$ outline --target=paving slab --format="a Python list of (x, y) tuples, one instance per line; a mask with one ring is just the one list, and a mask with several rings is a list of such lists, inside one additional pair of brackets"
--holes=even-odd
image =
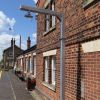
[(36, 100), (34, 99), (33, 99), (32, 95), (27, 91), (26, 87), (26, 83), (21, 81), (17, 76), (16, 77), (12, 71), (5, 71), (4, 73), (4, 70), (0, 79), (0, 100)]

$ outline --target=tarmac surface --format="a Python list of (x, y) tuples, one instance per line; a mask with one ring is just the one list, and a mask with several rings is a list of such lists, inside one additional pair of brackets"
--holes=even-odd
[(3, 71), (1, 72), (0, 73), (0, 77), (1, 75), (0, 80), (0, 100), (36, 100), (34, 99), (33, 99), (32, 95), (27, 91), (25, 82), (23, 82), (20, 80), (19, 79), (16, 75), (15, 77), (15, 74), (11, 71)]

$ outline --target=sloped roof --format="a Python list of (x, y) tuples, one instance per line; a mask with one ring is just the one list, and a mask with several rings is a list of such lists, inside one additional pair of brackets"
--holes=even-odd
[[(2, 52), (5, 52), (10, 49), (14, 47), (12, 46), (7, 48)], [(21, 49), (16, 45), (13, 46), (21, 50), (22, 51), (24, 50)]]
[(36, 49), (37, 45), (35, 45), (33, 46), (28, 49), (24, 51), (23, 50), (23, 54), (25, 54), (32, 51)]

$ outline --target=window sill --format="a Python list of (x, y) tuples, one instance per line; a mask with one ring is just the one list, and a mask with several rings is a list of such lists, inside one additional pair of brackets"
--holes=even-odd
[(44, 36), (51, 32), (51, 31), (55, 30), (56, 26), (55, 25), (52, 27), (47, 31), (43, 33)]
[(54, 91), (56, 91), (56, 87), (54, 85), (46, 83), (46, 82), (41, 83), (46, 87)]
[(100, 0), (95, 0), (89, 3), (85, 3), (83, 4), (83, 8), (86, 10), (87, 9), (98, 2)]

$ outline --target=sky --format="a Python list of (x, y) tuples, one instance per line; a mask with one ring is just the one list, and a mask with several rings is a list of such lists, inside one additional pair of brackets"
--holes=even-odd
[(24, 49), (24, 51), (27, 47), (27, 37), (30, 36), (31, 40), (31, 45), (32, 47), (35, 43), (36, 45), (36, 37), (37, 27), (35, 18), (35, 14), (32, 13), (33, 17), (33, 19), (28, 19), (23, 16), (27, 13), (23, 11), (22, 11), (19, 9), (21, 5), (23, 5), (34, 6), (35, 8), (35, 5), (37, 1), (38, 0), (0, 0), (0, 61), (2, 58), (2, 54), (4, 49), (8, 48), (11, 44), (11, 42), (10, 42), (12, 38), (15, 38), (16, 42), (16, 46), (17, 44), (19, 47), (20, 41), (20, 36), (21, 34), (22, 42), (22, 49)]

